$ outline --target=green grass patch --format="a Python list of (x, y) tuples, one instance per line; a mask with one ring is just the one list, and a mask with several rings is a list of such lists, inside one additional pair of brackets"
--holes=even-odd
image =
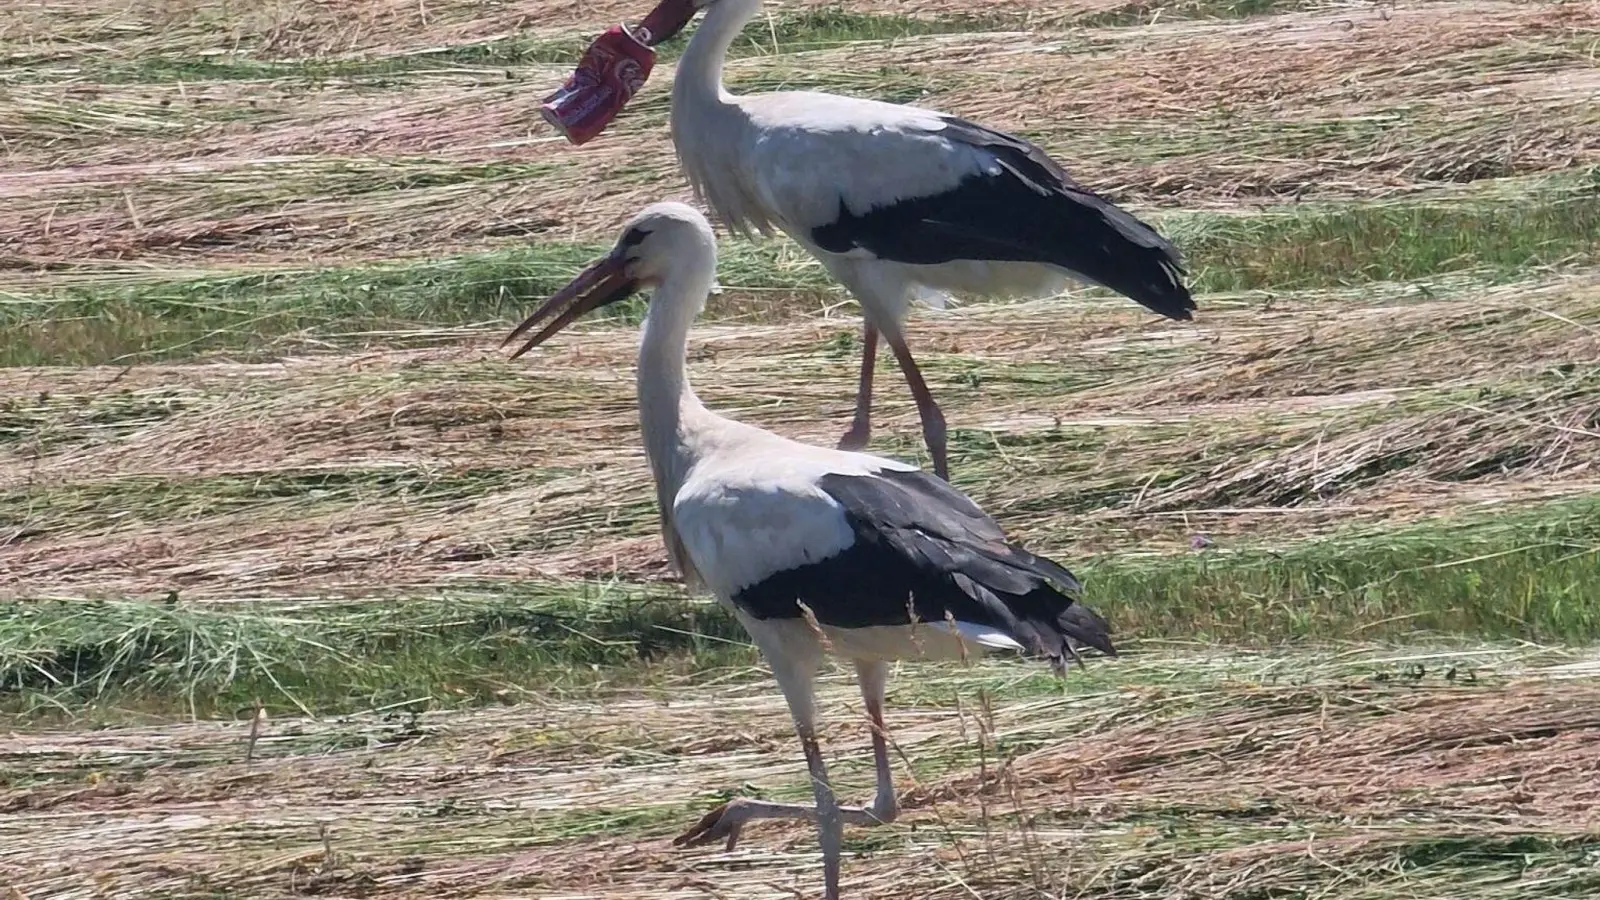
[[(662, 671), (691, 672), (754, 664), (757, 658), (737, 622), (718, 606), (684, 598), (674, 590), (616, 584), (490, 583), (390, 601), (194, 605), (181, 601), (31, 600), (0, 608), (0, 688), (6, 705), (19, 712), (116, 704), (208, 714), (246, 706), (256, 698), (319, 712), (345, 711), (422, 698), (423, 703), (497, 702), (510, 694), (647, 682)], [(1101, 558), (1072, 564), (1087, 586), (1089, 602), (1109, 616), (1124, 642), (1167, 638), (1260, 646), (1283, 641), (1381, 639), (1429, 633), (1471, 638), (1583, 643), (1600, 638), (1600, 500), (1541, 505), (1490, 519), (1433, 522), (1396, 531), (1346, 535), (1279, 549), (1210, 550), (1182, 556)]]
[(1102, 560), (1083, 566), (1091, 598), (1124, 630), (1146, 637), (1190, 636), (1204, 640), (1249, 642), (1253, 639), (1384, 638), (1419, 632), (1585, 643), (1600, 639), (1600, 500), (1588, 499), (1535, 506), (1468, 523), (1435, 522), (1403, 529), (1321, 539), (1276, 550), (1204, 551), (1184, 557)]
[[(452, 326), (519, 319), (607, 247), (553, 242), (517, 249), (436, 260), (344, 268), (210, 275), (192, 280), (85, 282), (0, 299), (0, 365), (59, 365), (146, 362), (223, 351), (264, 357), (303, 344), (354, 346), (381, 339), (399, 345), (455, 340)], [(1584, 189), (1553, 196), (1538, 194), (1498, 203), (1311, 205), (1249, 216), (1206, 213), (1151, 216), (1178, 242), (1188, 258), (1196, 292), (1317, 288), (1414, 279), (1478, 270), (1494, 280), (1517, 280), (1542, 267), (1593, 262), (1600, 244), (1600, 193)], [(817, 311), (839, 290), (820, 267), (786, 241), (724, 241), (719, 279), (736, 296), (713, 299), (712, 315), (736, 310), (742, 318), (784, 318)], [(620, 321), (638, 321), (642, 300), (616, 313)]]
[(58, 288), (45, 295), (13, 298), (0, 309), (0, 325), (5, 331), (0, 358), (6, 365), (69, 365), (181, 358), (212, 350), (263, 351), (293, 336), (361, 342), (360, 332), (436, 330), (492, 319), (520, 318), (598, 253), (597, 246), (551, 243), (531, 249), (389, 265), (258, 273), (222, 274), (181, 281)]
[(1355, 204), (1276, 211), (1256, 216), (1173, 218), (1173, 234), (1194, 266), (1202, 290), (1281, 290), (1415, 279), (1466, 269), (1489, 270), (1499, 281), (1524, 277), (1532, 270), (1548, 266), (1593, 262), (1600, 250), (1600, 192), (1584, 191), (1553, 199), (1527, 199), (1494, 204)]
[(703, 670), (731, 663), (748, 666), (756, 659), (733, 619), (635, 589), (575, 584), (527, 584), (498, 593), (423, 596), (394, 601), (283, 606), (273, 604), (189, 605), (174, 592), (170, 601), (31, 600), (0, 606), (0, 698), (16, 711), (48, 712), (91, 701), (205, 715), (229, 714), (260, 699), (279, 709), (339, 712), (422, 699), (423, 706), (519, 699), (526, 690), (554, 691), (573, 683), (592, 687), (598, 677), (623, 683), (649, 678), (649, 660), (671, 653), (679, 664)]

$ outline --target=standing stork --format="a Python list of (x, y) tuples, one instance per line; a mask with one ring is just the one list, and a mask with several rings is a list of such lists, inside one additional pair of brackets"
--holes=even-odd
[(707, 14), (678, 63), (671, 95), (670, 130), (679, 160), (696, 194), (730, 230), (745, 235), (782, 230), (802, 245), (859, 300), (864, 314), (863, 355), (853, 424), (837, 446), (861, 450), (869, 441), (873, 373), (879, 333), (890, 346), (915, 400), (935, 472), (948, 480), (945, 421), (907, 345), (902, 328), (913, 298), (941, 307), (948, 293), (1019, 297), (1052, 295), (1074, 279), (1111, 289), (1170, 319), (1190, 320), (1194, 307), (1177, 249), (1148, 225), (1077, 183), (1037, 146), (1019, 137), (931, 110), (815, 92), (784, 92), (735, 97), (723, 87), (722, 70), (729, 45), (760, 9), (761, 0), (662, 0), (646, 19), (653, 44), (679, 33), (703, 7)]
[[(724, 837), (731, 851), (748, 820), (799, 817), (818, 822), (827, 900), (837, 899), (842, 825), (891, 822), (898, 812), (882, 717), (888, 660), (952, 657), (994, 649), (1025, 651), (1048, 658), (1060, 672), (1081, 644), (1115, 656), (1103, 618), (1073, 600), (1082, 588), (1068, 569), (1009, 542), (997, 524), (960, 491), (912, 466), (877, 456), (807, 445), (717, 415), (702, 404), (686, 381), (688, 331), (705, 302), (715, 276), (716, 248), (711, 226), (700, 213), (682, 203), (658, 203), (632, 218), (613, 251), (552, 297), (505, 339), (509, 343), (543, 320), (551, 320), (512, 356), (521, 356), (582, 315), (647, 287), (653, 289), (640, 348), (637, 381), (642, 438), (655, 483), (668, 555), (689, 586), (707, 589), (739, 619), (767, 660), (791, 710), (814, 786), (815, 807), (738, 798), (714, 809), (674, 843), (691, 846)], [(877, 793), (868, 807), (841, 807), (835, 800), (816, 738), (814, 679), (826, 651), (853, 660), (873, 730)]]

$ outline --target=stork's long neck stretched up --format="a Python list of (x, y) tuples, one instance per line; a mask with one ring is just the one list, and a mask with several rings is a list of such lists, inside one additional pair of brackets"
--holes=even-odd
[(726, 91), (721, 78), (729, 46), (760, 10), (762, 0), (719, 0), (709, 6), (677, 66), (672, 89), (671, 136), (682, 167), (694, 191), (730, 230), (747, 234), (750, 230), (767, 231), (781, 224), (767, 221), (740, 158), (754, 125), (736, 97)]
[(637, 373), (637, 382), (642, 438), (653, 473), (663, 516), (670, 514), (672, 503), (689, 470), (726, 421), (707, 410), (688, 383), (686, 365), (688, 334), (709, 293), (715, 274), (715, 245), (708, 242), (679, 258), (653, 292), (642, 334)]
[(703, 21), (694, 33), (678, 63), (673, 89), (674, 112), (681, 101), (697, 105), (725, 100), (722, 75), (727, 53), (732, 43), (759, 11), (762, 0), (720, 0), (708, 8)]

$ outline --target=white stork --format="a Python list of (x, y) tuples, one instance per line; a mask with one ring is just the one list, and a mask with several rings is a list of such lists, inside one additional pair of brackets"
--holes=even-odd
[[(868, 825), (892, 821), (898, 812), (881, 713), (889, 660), (919, 657), (950, 658), (994, 648), (1024, 651), (1048, 658), (1060, 672), (1081, 644), (1115, 656), (1103, 618), (1073, 600), (1081, 586), (1067, 569), (1009, 542), (996, 523), (961, 492), (910, 465), (871, 455), (806, 445), (718, 415), (703, 406), (687, 382), (685, 359), (689, 329), (703, 306), (715, 276), (716, 250), (712, 229), (701, 213), (681, 203), (658, 203), (633, 217), (613, 251), (552, 297), (505, 339), (507, 344), (544, 319), (552, 319), (512, 356), (520, 356), (584, 313), (652, 287), (639, 356), (637, 384), (643, 442), (655, 482), (668, 555), (691, 587), (707, 589), (742, 622), (769, 663), (792, 713), (813, 781), (815, 806), (735, 799), (713, 810), (674, 843), (691, 846), (724, 837), (732, 850), (746, 821), (767, 818), (809, 818), (818, 822), (828, 900), (837, 899), (842, 823)], [(870, 807), (840, 807), (834, 798), (817, 741), (813, 681), (826, 651), (853, 660), (873, 730), (877, 788)]]
[(880, 331), (894, 353), (917, 405), (936, 474), (948, 479), (945, 422), (906, 344), (902, 326), (914, 297), (941, 308), (947, 295), (1042, 296), (1058, 292), (1071, 278), (1112, 289), (1169, 318), (1188, 321), (1194, 308), (1177, 249), (1142, 221), (1076, 183), (1053, 159), (1025, 139), (931, 110), (814, 92), (781, 92), (750, 96), (732, 96), (721, 84), (728, 46), (760, 9), (761, 0), (662, 0), (644, 21), (652, 44), (679, 33), (702, 7), (707, 13), (678, 63), (672, 91), (671, 134), (680, 161), (696, 194), (730, 230), (744, 235), (782, 230), (804, 246), (860, 301), (864, 314), (863, 355), (854, 421), (837, 446), (857, 450), (868, 444), (874, 363)]

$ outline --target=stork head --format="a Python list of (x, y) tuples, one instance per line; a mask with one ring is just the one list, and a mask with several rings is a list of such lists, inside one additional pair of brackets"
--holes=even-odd
[[(643, 289), (652, 288), (689, 268), (701, 269), (708, 290), (715, 270), (715, 236), (709, 223), (699, 211), (683, 203), (668, 201), (650, 205), (629, 220), (612, 251), (579, 274), (511, 332), (501, 344), (505, 346), (545, 319), (551, 320), (510, 357), (514, 359), (531, 350), (586, 313), (620, 301)], [(706, 290), (697, 292), (699, 303), (704, 301)]]

